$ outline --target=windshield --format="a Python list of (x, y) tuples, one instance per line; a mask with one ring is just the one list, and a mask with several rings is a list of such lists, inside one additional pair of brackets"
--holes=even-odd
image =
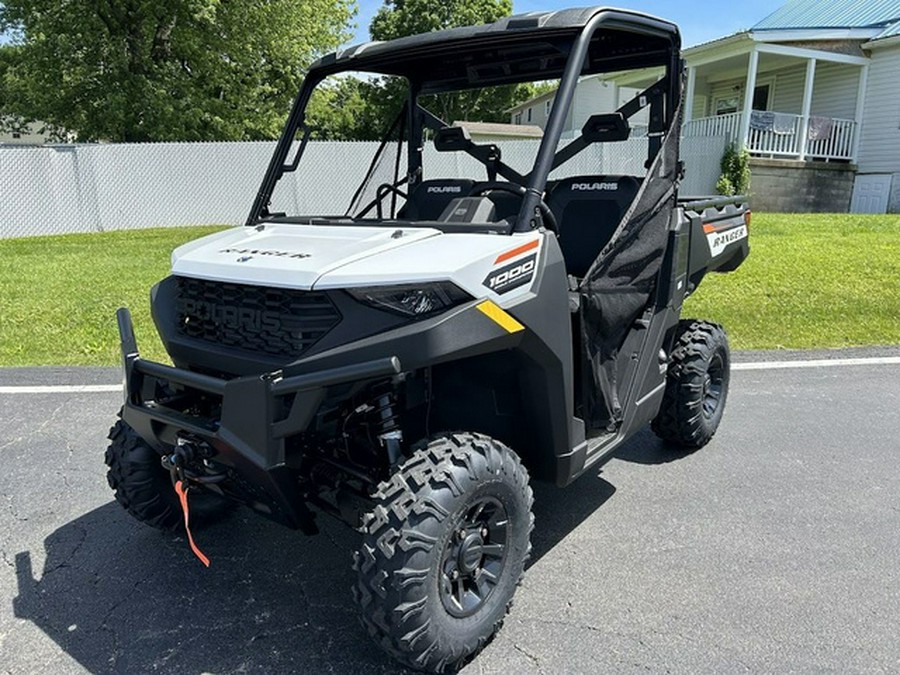
[[(505, 50), (490, 45), (466, 51), (457, 46), (449, 55), (437, 50), (418, 60), (404, 53), (378, 65), (382, 72), (353, 72), (333, 67), (331, 76), (310, 76), (302, 90), (248, 223), (275, 219), (291, 222), (349, 222), (367, 224), (486, 224), (501, 232), (520, 226), (537, 227), (549, 216), (545, 201), (556, 182), (581, 176), (587, 186), (602, 185), (601, 176), (626, 175), (640, 181), (674, 120), (677, 50), (661, 42), (598, 29), (586, 44), (586, 60), (581, 72), (569, 67), (561, 79), (543, 79), (563, 72), (573, 38), (526, 41), (518, 34)], [(646, 89), (619, 83), (621, 73), (659, 65), (663, 76)], [(541, 209), (524, 208), (528, 199)], [(423, 59), (431, 64), (425, 76)], [(617, 67), (632, 62), (634, 69)]]

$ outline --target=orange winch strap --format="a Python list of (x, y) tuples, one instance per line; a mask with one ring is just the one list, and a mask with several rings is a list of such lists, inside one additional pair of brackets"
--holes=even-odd
[(206, 555), (198, 548), (193, 539), (190, 528), (189, 523), (188, 490), (184, 488), (182, 481), (178, 480), (175, 484), (174, 487), (179, 499), (180, 504), (183, 512), (184, 520), (184, 524), (190, 547), (193, 552), (196, 556), (206, 567), (210, 567), (210, 562)]

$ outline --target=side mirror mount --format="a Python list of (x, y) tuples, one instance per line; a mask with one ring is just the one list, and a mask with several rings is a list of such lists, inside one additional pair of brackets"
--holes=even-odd
[(582, 137), (589, 143), (615, 142), (627, 140), (630, 136), (631, 129), (628, 121), (621, 112), (595, 114), (589, 118), (582, 129)]
[(440, 128), (435, 134), (434, 139), (435, 149), (439, 152), (449, 152), (464, 151), (470, 147), (472, 143), (469, 133), (464, 127), (449, 126)]

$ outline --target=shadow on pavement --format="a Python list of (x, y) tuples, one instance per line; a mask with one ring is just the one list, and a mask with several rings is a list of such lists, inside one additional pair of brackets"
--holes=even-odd
[[(288, 672), (391, 673), (400, 671), (368, 638), (358, 622), (349, 589), (353, 581), (349, 555), (358, 542), (353, 530), (321, 516), (319, 536), (309, 538), (241, 510), (223, 522), (195, 533), (199, 545), (213, 562), (207, 570), (191, 554), (183, 536), (164, 534), (132, 521), (114, 501), (59, 528), (45, 539), (46, 558), (40, 579), (35, 578), (30, 551), (15, 555), (18, 595), (14, 600), (14, 615), (33, 622), (89, 672), (142, 672), (154, 670), (185, 672)], [(533, 565), (612, 497), (616, 488), (593, 471), (565, 489), (536, 483)], [(624, 453), (626, 461), (644, 461), (660, 448), (655, 438), (656, 451), (633, 442)]]
[(663, 442), (647, 427), (617, 451), (614, 457), (623, 461), (646, 465), (658, 465), (680, 460), (696, 452), (696, 449), (687, 449)]
[(240, 511), (219, 524), (195, 533), (195, 539), (213, 563), (207, 570), (192, 556), (183, 537), (161, 533), (131, 520), (116, 503), (107, 504), (65, 525), (45, 539), (46, 560), (40, 580), (35, 580), (29, 551), (15, 556), (19, 596), (13, 601), (15, 615), (33, 622), (89, 672), (341, 672), (392, 673), (400, 671), (371, 641), (359, 625), (349, 591), (352, 580), (349, 554), (356, 542), (353, 530), (322, 519), (322, 533), (313, 539)]
[(597, 471), (591, 469), (588, 473), (563, 489), (547, 483), (533, 483), (535, 525), (532, 536), (532, 554), (527, 567), (531, 567), (612, 497), (616, 490), (612, 484), (597, 476)]

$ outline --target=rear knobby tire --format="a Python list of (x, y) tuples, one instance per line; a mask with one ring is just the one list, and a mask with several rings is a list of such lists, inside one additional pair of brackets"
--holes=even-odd
[[(161, 530), (174, 531), (183, 529), (183, 517), (177, 495), (174, 491), (169, 473), (162, 467), (160, 454), (147, 444), (127, 423), (119, 418), (108, 434), (110, 442), (105, 454), (105, 462), (108, 468), (107, 479), (110, 488), (114, 490), (116, 501), (135, 519)], [(190, 500), (191, 527), (200, 527), (215, 520), (230, 508), (231, 503), (223, 497), (206, 492), (191, 491)]]
[(403, 663), (414, 668), (438, 673), (457, 669), (486, 645), (499, 629), (508, 611), (529, 555), (533, 497), (525, 468), (512, 450), (487, 436), (471, 433), (458, 433), (435, 439), (417, 451), (375, 492), (376, 506), (362, 521), (363, 542), (353, 561), (359, 577), (353, 591), (365, 629), (385, 651)]
[(655, 434), (667, 442), (689, 449), (698, 449), (707, 444), (717, 431), (724, 411), (728, 390), (730, 374), (730, 354), (726, 333), (720, 325), (698, 320), (679, 321), (667, 370), (667, 379), (663, 401), (659, 412), (651, 426)]

